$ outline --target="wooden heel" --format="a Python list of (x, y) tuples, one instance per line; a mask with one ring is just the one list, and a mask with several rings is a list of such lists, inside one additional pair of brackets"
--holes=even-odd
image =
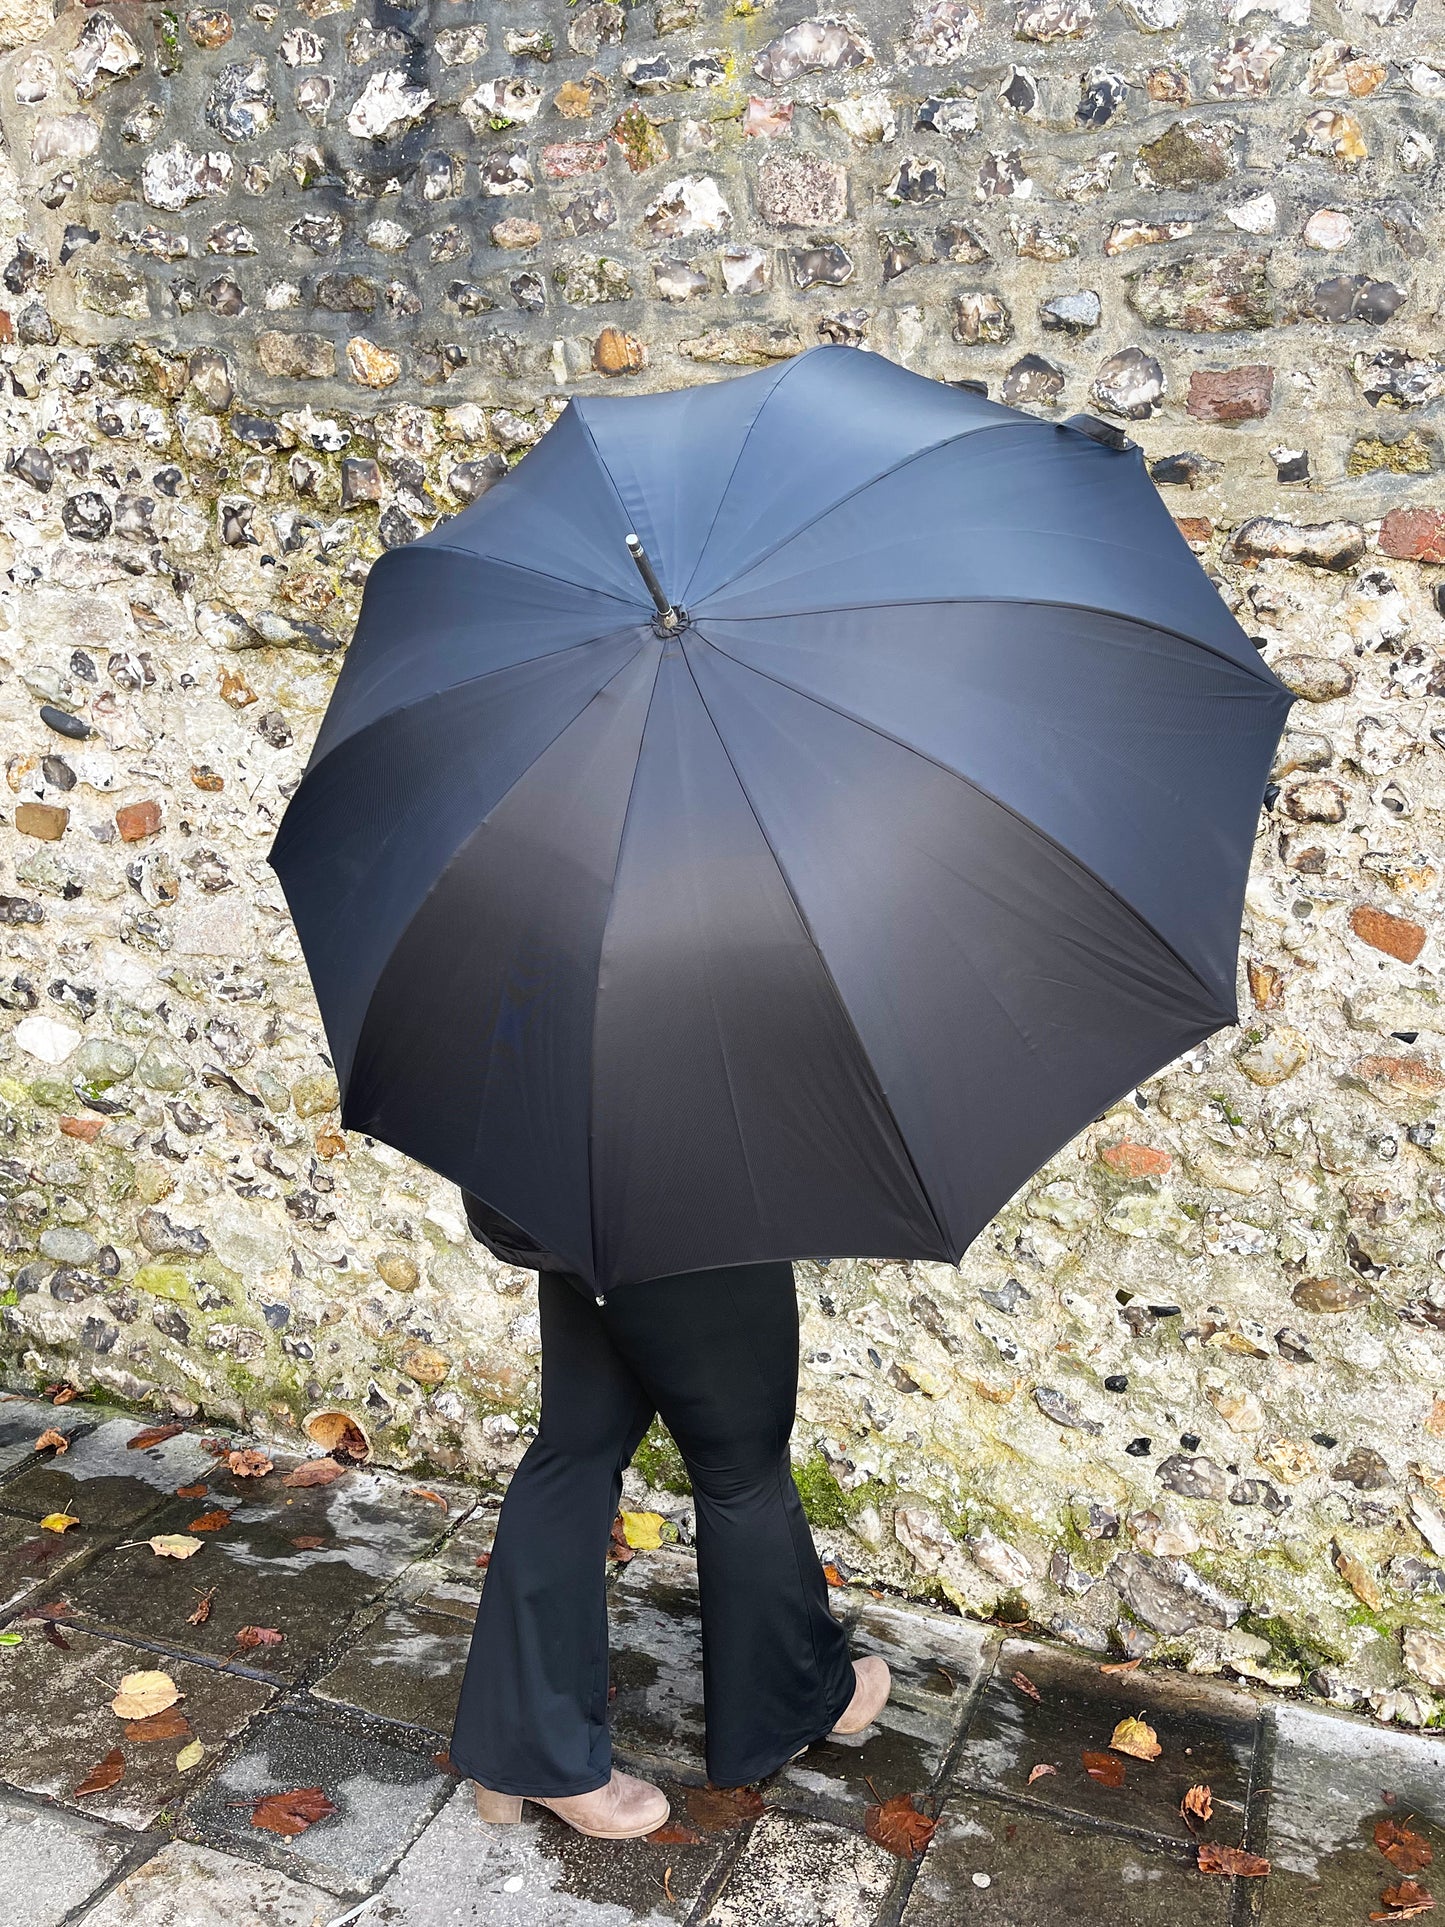
[(514, 1824), (520, 1821), (522, 1816), (522, 1797), (491, 1791), (477, 1783), (475, 1796), (478, 1815), (483, 1821), (495, 1824)]

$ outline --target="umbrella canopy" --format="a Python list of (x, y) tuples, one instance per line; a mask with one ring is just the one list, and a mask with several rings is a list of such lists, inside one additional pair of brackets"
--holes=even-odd
[[(1157, 497), (1139, 454), (914, 375), (873, 354), (831, 346), (758, 373), (677, 393), (573, 400), (535, 451), (478, 502), (372, 568), (354, 637), (309, 764), (271, 850), (312, 975), (343, 1095), (343, 1125), (386, 1141), (474, 1193), (475, 1225), (504, 1255), (549, 1262), (601, 1293), (635, 1279), (765, 1259), (838, 1255), (957, 1260), (976, 1233), (1037, 1167), (1123, 1093), (1236, 1016), (1236, 960), (1243, 893), (1267, 772), (1291, 700), (1225, 607)], [(626, 539), (633, 533), (675, 613), (660, 616)]]

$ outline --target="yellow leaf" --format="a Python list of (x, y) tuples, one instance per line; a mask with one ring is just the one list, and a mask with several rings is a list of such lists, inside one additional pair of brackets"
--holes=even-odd
[(1112, 1750), (1143, 1760), (1151, 1760), (1160, 1756), (1162, 1750), (1154, 1730), (1140, 1718), (1124, 1718), (1115, 1728), (1109, 1744)]
[(662, 1544), (661, 1533), (665, 1522), (661, 1515), (653, 1512), (632, 1512), (622, 1511), (621, 1516), (627, 1546), (637, 1550), (657, 1550)]
[(126, 1674), (120, 1682), (116, 1697), (112, 1702), (112, 1709), (118, 1717), (127, 1720), (145, 1719), (163, 1711), (177, 1702), (181, 1696), (170, 1675), (157, 1671), (139, 1671)]
[(151, 1537), (147, 1542), (158, 1556), (179, 1559), (188, 1559), (201, 1549), (204, 1542), (200, 1539), (181, 1534), (161, 1534)]
[(55, 1512), (44, 1517), (41, 1522), (42, 1529), (62, 1534), (70, 1528), (79, 1524), (78, 1518), (63, 1512)]
[(195, 1768), (205, 1756), (205, 1747), (199, 1740), (193, 1740), (176, 1755), (175, 1766), (181, 1772), (187, 1772)]

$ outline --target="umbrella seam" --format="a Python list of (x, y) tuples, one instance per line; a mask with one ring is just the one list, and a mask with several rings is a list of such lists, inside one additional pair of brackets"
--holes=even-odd
[(646, 711), (638, 740), (637, 756), (623, 813), (607, 904), (599, 940), (588, 1051), (587, 1107), (586, 1130), (588, 1228), (592, 1278), (588, 1282), (595, 1285), (598, 1273), (594, 1179), (594, 1131), (597, 1021), (599, 1012), (603, 961), (616, 902), (617, 882), (651, 713), (659, 682), (663, 652), (659, 649)]
[[(423, 549), (430, 553), (442, 552), (461, 556), (477, 562), (487, 562), (529, 574), (620, 603), (624, 607), (633, 606), (628, 599), (593, 582), (580, 581), (485, 551), (472, 550), (456, 544), (430, 541), (424, 537), (414, 544), (409, 544), (391, 553), (400, 554)], [(381, 557), (373, 567), (377, 567), (387, 557)]]
[[(564, 647), (489, 668), (443, 688), (390, 707), (333, 743), (314, 764), (309, 763), (303, 772), (302, 783), (336, 753), (383, 723), (445, 696), (451, 696), (495, 676), (540, 662), (560, 658), (577, 650), (592, 648), (643, 624), (624, 624)], [(284, 817), (272, 846), (273, 850), (284, 826)]]
[(741, 775), (694, 672), (684, 638), (683, 655), (699, 699), (790, 900), (847, 1029), (855, 1041), (861, 1061), (871, 1073), (888, 1118), (938, 1237), (945, 1261), (952, 1262), (953, 1244), (938, 1216), (938, 1212), (892, 1104), (868, 1052), (786, 869), (768, 836), (760, 814)]
[(906, 608), (962, 606), (995, 606), (1003, 608), (1044, 608), (1078, 610), (1169, 637), (1200, 650), (1238, 671), (1248, 682), (1270, 692), (1287, 696), (1291, 705), (1297, 699), (1266, 664), (1238, 660), (1212, 644), (1171, 626), (1089, 603), (1053, 598), (982, 595), (978, 596), (900, 597), (885, 601), (831, 605), (810, 605), (804, 610), (780, 610), (742, 615), (705, 614), (710, 623), (782, 621), (815, 615)]
[(1219, 990), (1208, 983), (1197, 968), (1118, 891), (1073, 852), (1030, 819), (965, 772), (957, 770), (887, 730), (772, 673), (744, 662), (699, 631), (700, 639), (746, 671), (778, 684), (884, 739), (961, 782), (1013, 818), (1029, 832), (1057, 851), (1065, 860), (1121, 905), (1127, 914), (1165, 950), (1204, 992), (1213, 1008), (1219, 1007)]
[[(741, 580), (782, 548), (858, 495), (888, 479), (914, 462), (945, 447), (976, 434), (1001, 430), (1016, 430), (1021, 427), (1034, 431), (1052, 426), (1033, 417), (1021, 415), (1019, 421), (989, 421), (975, 424), (908, 452), (891, 465), (866, 478), (781, 537), (747, 563), (743, 569), (719, 582), (708, 594), (713, 595)], [(690, 592), (693, 577), (687, 586)]]

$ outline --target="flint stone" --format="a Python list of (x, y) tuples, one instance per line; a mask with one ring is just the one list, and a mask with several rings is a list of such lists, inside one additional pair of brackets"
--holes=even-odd
[(1090, 390), (1092, 399), (1106, 413), (1128, 420), (1146, 419), (1158, 408), (1165, 390), (1165, 377), (1160, 363), (1143, 349), (1132, 346), (1106, 359), (1098, 369)]
[(1004, 343), (1012, 336), (1013, 328), (1009, 309), (1000, 295), (986, 290), (970, 290), (960, 293), (955, 300), (954, 339), (967, 345)]
[(1225, 371), (1197, 370), (1191, 374), (1187, 410), (1194, 419), (1216, 422), (1230, 422), (1261, 419), (1270, 412), (1275, 371), (1269, 365), (1249, 365)]
[(1160, 137), (1138, 150), (1143, 181), (1148, 185), (1188, 190), (1201, 188), (1223, 181), (1235, 168), (1233, 125), (1175, 121)]
[(1309, 313), (1329, 323), (1347, 323), (1361, 321), (1374, 325), (1386, 323), (1403, 306), (1407, 298), (1405, 292), (1392, 283), (1360, 275), (1334, 277), (1317, 283), (1306, 303)]
[(1102, 313), (1100, 297), (1094, 290), (1085, 290), (1053, 298), (1041, 305), (1040, 315), (1044, 329), (1076, 335), (1086, 334), (1099, 326)]
[(1009, 370), (1002, 387), (1002, 398), (1008, 405), (1018, 407), (1034, 404), (1050, 405), (1061, 396), (1065, 383), (1064, 371), (1055, 364), (1038, 355), (1029, 354), (1022, 357)]
[(1222, 1469), (1208, 1457), (1173, 1454), (1158, 1465), (1156, 1475), (1165, 1487), (1179, 1496), (1223, 1502), (1228, 1492), (1228, 1481)]
[(755, 60), (753, 71), (759, 78), (778, 86), (806, 73), (855, 69), (872, 64), (875, 55), (867, 39), (855, 26), (829, 14), (801, 21), (772, 40)]
[(679, 343), (679, 351), (695, 361), (732, 366), (759, 366), (775, 360), (790, 358), (802, 352), (804, 344), (795, 331), (786, 325), (772, 327), (759, 323), (743, 323), (710, 331), (702, 336)]
[(1236, 332), (1268, 327), (1274, 322), (1274, 301), (1268, 278), (1266, 258), (1241, 251), (1227, 255), (1187, 255), (1169, 263), (1137, 269), (1125, 276), (1130, 304), (1149, 325), (1185, 332)]
[(1337, 572), (1350, 569), (1363, 558), (1366, 546), (1365, 532), (1358, 524), (1341, 521), (1318, 524), (1297, 524), (1271, 517), (1254, 517), (1235, 531), (1231, 546), (1235, 555), (1242, 560), (1286, 560)]
[(142, 196), (149, 206), (179, 211), (194, 201), (225, 192), (235, 171), (230, 155), (223, 152), (195, 152), (179, 140), (148, 158), (142, 168), (141, 184)]
[(1154, 1559), (1128, 1550), (1115, 1556), (1108, 1572), (1130, 1610), (1156, 1632), (1168, 1638), (1206, 1627), (1228, 1630), (1236, 1624), (1246, 1603), (1231, 1597), (1193, 1571), (1184, 1561)]
[(273, 330), (264, 330), (256, 338), (256, 353), (263, 371), (270, 376), (297, 379), (320, 379), (332, 376), (336, 370), (336, 353), (334, 344), (323, 336), (307, 333), (290, 334)]

